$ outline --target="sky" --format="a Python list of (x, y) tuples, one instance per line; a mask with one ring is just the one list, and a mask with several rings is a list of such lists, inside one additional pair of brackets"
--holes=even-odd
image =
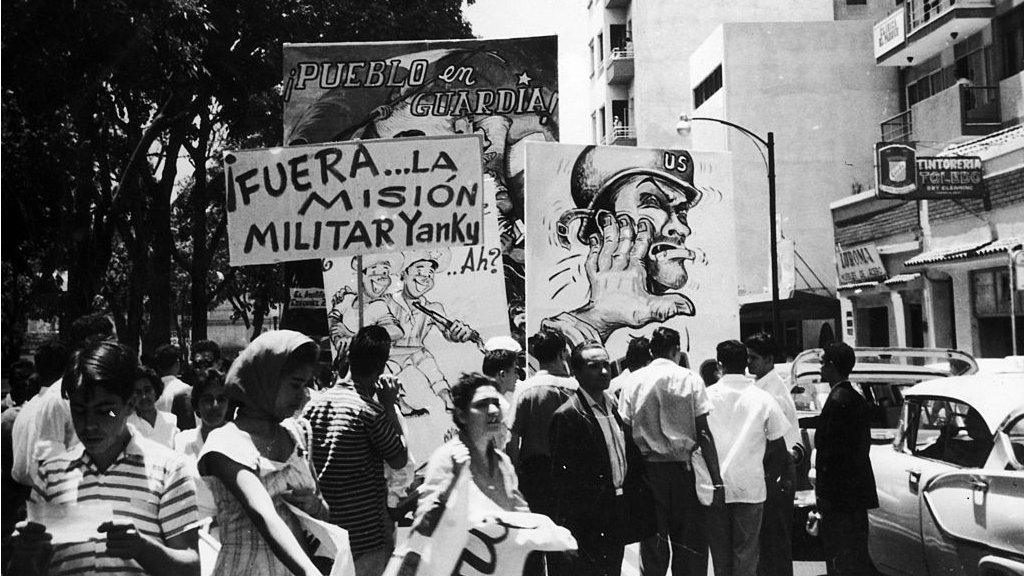
[(481, 38), (501, 38), (552, 35), (559, 36), (559, 87), (560, 141), (566, 143), (589, 143), (589, 127), (587, 121), (587, 108), (589, 86), (587, 54), (586, 23), (587, 13), (585, 0), (475, 0), (473, 5), (463, 5), (464, 15), (471, 24), (475, 35)]

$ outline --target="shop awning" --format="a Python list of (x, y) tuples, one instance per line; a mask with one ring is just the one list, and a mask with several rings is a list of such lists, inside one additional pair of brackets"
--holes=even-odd
[(1016, 250), (1021, 248), (1022, 244), (1021, 240), (1017, 238), (1007, 238), (980, 243), (958, 246), (924, 252), (904, 262), (904, 266), (920, 266), (930, 264), (960, 261), (983, 257), (1005, 252), (1009, 250)]
[(908, 283), (920, 277), (920, 274), (915, 273), (913, 274), (899, 274), (880, 280), (846, 284), (839, 285), (837, 289), (842, 291), (847, 290), (852, 290), (870, 288), (881, 286), (895, 286)]

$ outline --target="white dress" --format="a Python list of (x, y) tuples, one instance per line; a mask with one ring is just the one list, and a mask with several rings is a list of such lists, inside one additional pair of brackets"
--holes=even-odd
[[(200, 454), (200, 459), (207, 454), (216, 452), (255, 471), (274, 502), (276, 510), (296, 535), (301, 534), (297, 521), (280, 494), (298, 489), (316, 489), (316, 482), (311, 472), (300, 424), (293, 418), (281, 423), (292, 434), (296, 447), (285, 462), (274, 461), (260, 454), (248, 433), (241, 430), (233, 423), (229, 423), (209, 434)], [(291, 576), (291, 572), (278, 559), (235, 497), (217, 477), (205, 476), (215, 498), (217, 509), (217, 523), (220, 528), (221, 549), (212, 574), (247, 576)]]

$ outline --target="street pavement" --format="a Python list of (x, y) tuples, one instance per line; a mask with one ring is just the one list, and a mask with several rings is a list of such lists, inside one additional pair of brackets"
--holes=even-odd
[[(626, 548), (623, 564), (622, 576), (639, 576), (639, 544), (633, 544)], [(825, 563), (822, 561), (794, 561), (794, 576), (821, 576), (826, 574)], [(712, 564), (709, 558), (708, 576), (714, 576), (714, 572)], [(668, 575), (671, 576), (671, 570)]]

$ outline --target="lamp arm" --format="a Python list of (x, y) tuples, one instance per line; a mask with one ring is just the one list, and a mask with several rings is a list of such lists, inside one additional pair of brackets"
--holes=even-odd
[(693, 117), (688, 120), (698, 120), (715, 122), (737, 129), (758, 142), (767, 148), (769, 147), (768, 141), (754, 133), (748, 129), (734, 123), (716, 118), (706, 117)]

